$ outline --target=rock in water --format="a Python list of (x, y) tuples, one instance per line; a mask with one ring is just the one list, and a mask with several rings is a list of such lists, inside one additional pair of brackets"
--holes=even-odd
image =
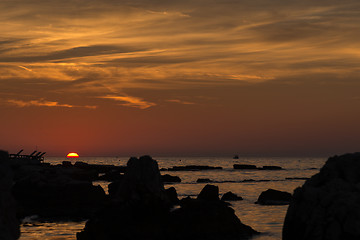
[(283, 240), (325, 240), (360, 239), (360, 153), (330, 157), (319, 173), (315, 175), (305, 182), (303, 186), (298, 188), (294, 192), (293, 199), (288, 209), (283, 228)]
[(198, 196), (197, 199), (201, 200), (214, 201), (219, 200), (219, 188), (217, 186), (213, 185), (207, 184), (202, 190)]
[(218, 187), (209, 185), (203, 189), (198, 199), (191, 199), (181, 200), (181, 207), (171, 209), (172, 204), (177, 203), (177, 196), (176, 191), (173, 187), (165, 191), (161, 178), (157, 163), (150, 156), (144, 156), (139, 159), (135, 158), (130, 159), (123, 179), (118, 186), (113, 185), (112, 197), (112, 201), (87, 222), (83, 231), (77, 234), (77, 240), (112, 240), (116, 239), (129, 240), (173, 240), (192, 239), (209, 240), (222, 239), (226, 240), (241, 239), (246, 239), (256, 233), (252, 228), (241, 223), (234, 213), (234, 210), (228, 207), (226, 203), (219, 200), (218, 195)]
[(13, 182), (13, 178), (11, 169), (8, 165), (8, 153), (0, 150), (0, 240), (13, 240), (18, 239), (20, 235), (20, 231), (19, 222), (16, 216), (16, 205), (11, 193), (11, 190)]
[(244, 199), (240, 196), (238, 196), (230, 191), (230, 192), (225, 193), (222, 197), (221, 200), (224, 201), (237, 201), (242, 200)]
[(260, 194), (256, 203), (256, 204), (267, 205), (285, 205), (290, 203), (292, 196), (290, 193), (276, 190), (272, 189), (268, 189)]

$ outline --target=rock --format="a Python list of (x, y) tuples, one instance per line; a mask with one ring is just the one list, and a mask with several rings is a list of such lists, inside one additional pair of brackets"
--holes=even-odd
[(159, 199), (164, 200), (166, 199), (164, 186), (162, 181), (157, 162), (149, 156), (143, 156), (138, 159), (134, 157), (130, 158), (127, 164), (127, 170), (117, 192), (119, 198), (125, 201), (138, 201), (149, 200), (149, 198), (155, 198)]
[(258, 204), (265, 205), (284, 205), (289, 204), (292, 198), (292, 196), (290, 193), (282, 191), (280, 191), (272, 189), (268, 189), (260, 194), (256, 203)]
[(244, 239), (258, 233), (251, 228), (241, 223), (234, 213), (234, 210), (228, 207), (226, 203), (219, 200), (218, 195), (218, 187), (209, 185), (206, 186), (199, 195), (198, 199), (193, 199), (189, 198), (180, 200), (180, 208), (170, 208), (178, 200), (175, 188), (171, 188), (164, 190), (157, 164), (151, 157), (146, 156), (139, 159), (135, 158), (131, 158), (128, 163), (127, 170), (123, 179), (118, 186), (111, 201), (88, 221), (83, 231), (77, 234), (77, 240), (111, 240), (115, 239), (132, 240), (141, 240), (146, 239), (153, 240), (157, 239), (162, 240), (170, 239), (174, 240), (189, 239), (199, 239), (203, 240), (222, 239), (226, 240), (239, 239)]
[(171, 214), (167, 228), (168, 234), (169, 237), (164, 239), (174, 239), (178, 240), (183, 239), (192, 239), (211, 240), (220, 239), (224, 240), (241, 239), (247, 239), (258, 233), (250, 227), (242, 223), (238, 217), (234, 214), (234, 210), (228, 206), (224, 201), (211, 201), (187, 198), (181, 201), (181, 208), (174, 210)]
[(196, 182), (199, 183), (209, 183), (213, 182), (213, 181), (207, 178), (199, 178), (199, 180), (198, 178)]
[(165, 190), (165, 194), (166, 194), (169, 201), (170, 201), (171, 205), (176, 205), (180, 202), (179, 201), (176, 189), (174, 187), (170, 187), (170, 188)]
[(258, 169), (262, 170), (282, 170), (283, 168), (279, 166), (262, 166), (264, 167)]
[(201, 191), (198, 196), (197, 199), (202, 200), (210, 201), (214, 201), (219, 200), (219, 188), (217, 186), (213, 185), (207, 184)]
[(73, 167), (72, 163), (69, 161), (63, 161), (62, 164), (63, 167)]
[(238, 196), (230, 191), (230, 192), (225, 193), (222, 197), (221, 200), (224, 201), (234, 201), (243, 200), (243, 198), (239, 196)]
[(12, 191), (21, 208), (20, 209), (19, 215), (23, 217), (31, 215), (39, 215), (40, 217), (51, 218), (68, 218), (70, 219), (87, 218), (102, 204), (105, 199), (105, 191), (99, 186), (93, 186), (91, 181), (85, 181), (75, 180), (72, 178), (61, 169), (53, 168), (46, 168), (36, 171), (31, 171), (21, 179), (17, 180), (13, 187)]
[(105, 174), (98, 177), (98, 180), (113, 182), (114, 181), (121, 181), (123, 178), (125, 176), (118, 171), (116, 170), (112, 170), (110, 171), (105, 173)]
[(234, 164), (233, 167), (235, 169), (250, 170), (256, 169), (258, 168), (254, 165), (240, 164)]
[(11, 193), (11, 189), (13, 182), (13, 176), (12, 171), (9, 165), (8, 153), (4, 151), (0, 150), (0, 240), (14, 240), (20, 238), (20, 224), (16, 216), (16, 204), (14, 199)]
[(354, 153), (338, 156), (330, 157), (319, 173), (313, 176), (300, 187), (295, 190), (293, 195), (293, 199), (289, 206), (285, 219), (283, 230), (283, 240), (297, 240), (314, 239), (329, 240), (352, 239), (360, 239), (360, 210), (359, 206), (360, 198), (360, 153)]
[(168, 174), (164, 174), (166, 175), (162, 175), (161, 178), (164, 183), (170, 183), (177, 182), (181, 182), (181, 179), (177, 176), (172, 176)]

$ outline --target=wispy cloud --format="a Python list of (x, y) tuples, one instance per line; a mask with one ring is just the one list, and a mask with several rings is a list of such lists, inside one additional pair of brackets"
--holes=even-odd
[(9, 103), (15, 105), (19, 107), (28, 107), (32, 106), (45, 107), (60, 107), (69, 108), (80, 107), (85, 108), (94, 109), (97, 107), (95, 106), (86, 105), (84, 106), (74, 105), (66, 104), (62, 104), (58, 102), (54, 101), (48, 101), (43, 99), (37, 100), (24, 101), (22, 100), (10, 99), (6, 101)]
[(107, 96), (102, 96), (98, 98), (111, 99), (117, 101), (123, 102), (121, 105), (125, 106), (138, 108), (142, 109), (146, 109), (148, 108), (156, 105), (155, 103), (149, 102), (137, 97), (127, 96), (105, 95)]
[(181, 104), (188, 105), (196, 104), (195, 103), (186, 101), (184, 101), (177, 99), (170, 99), (165, 101), (175, 103)]

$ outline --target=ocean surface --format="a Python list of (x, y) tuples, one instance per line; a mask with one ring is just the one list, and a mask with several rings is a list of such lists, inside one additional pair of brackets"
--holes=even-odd
[[(222, 170), (188, 171), (162, 171), (162, 174), (167, 174), (179, 176), (182, 180), (181, 183), (171, 184), (165, 184), (165, 188), (175, 187), (180, 198), (188, 196), (196, 196), (207, 183), (196, 183), (198, 178), (208, 178), (213, 181), (213, 184), (218, 186), (221, 194), (231, 191), (239, 196), (243, 197), (244, 200), (231, 202), (232, 206), (235, 210), (236, 214), (244, 224), (249, 225), (262, 234), (253, 238), (255, 240), (280, 240), (284, 218), (288, 207), (287, 205), (277, 206), (265, 206), (254, 204), (261, 192), (270, 188), (293, 193), (294, 189), (303, 184), (305, 180), (295, 178), (307, 178), (317, 173), (326, 161), (326, 158), (301, 158), (297, 157), (293, 158), (287, 157), (247, 157), (236, 159), (229, 157), (153, 157), (158, 163), (160, 168), (169, 168), (174, 166), (197, 165), (219, 166), (224, 168)], [(86, 221), (76, 222), (39, 222), (34, 218), (29, 217), (24, 220), (21, 227), (21, 235), (20, 240), (72, 240), (76, 239), (76, 233), (82, 230)], [(89, 163), (104, 164), (109, 164), (125, 166), (129, 157), (81, 157), (70, 161), (81, 161)], [(271, 171), (265, 170), (239, 170), (233, 169), (233, 164), (251, 164), (260, 167), (267, 165), (272, 165), (281, 166), (284, 170)], [(44, 161), (53, 164), (58, 164), (67, 159), (65, 158), (48, 157)], [(108, 182), (102, 181), (92, 183), (101, 186), (107, 191)]]

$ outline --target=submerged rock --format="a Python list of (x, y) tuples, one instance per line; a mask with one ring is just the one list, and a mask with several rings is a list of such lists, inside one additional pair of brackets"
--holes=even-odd
[(257, 169), (256, 165), (240, 164), (234, 164), (233, 167), (234, 169), (238, 169), (249, 170)]
[(307, 240), (305, 239), (323, 240), (360, 239), (360, 210), (359, 206), (360, 200), (360, 153), (354, 153), (331, 157), (321, 169), (319, 173), (313, 176), (305, 182), (303, 186), (298, 188), (294, 191), (293, 199), (287, 211), (283, 228), (283, 240)]
[(282, 191), (280, 191), (272, 189), (268, 189), (260, 194), (256, 203), (258, 204), (265, 205), (284, 205), (289, 204), (292, 198), (292, 196), (290, 193)]
[(238, 196), (230, 191), (230, 192), (225, 193), (221, 198), (222, 201), (236, 201), (243, 200), (243, 198), (239, 196)]

